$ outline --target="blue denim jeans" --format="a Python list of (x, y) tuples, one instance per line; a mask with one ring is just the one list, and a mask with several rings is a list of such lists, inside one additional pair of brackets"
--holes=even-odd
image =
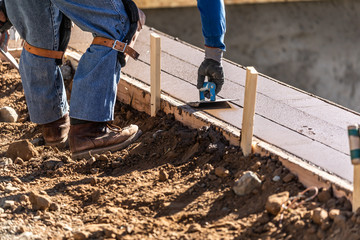
[[(90, 32), (94, 35), (113, 39), (122, 40), (128, 31), (129, 27), (129, 21), (121, 0), (5, 0), (8, 17), (23, 38), (30, 44), (37, 47), (53, 50), (59, 50), (59, 27), (64, 14), (83, 30)], [(104, 46), (91, 45), (81, 59), (74, 77), (70, 102), (70, 117), (83, 120), (103, 122), (113, 120), (113, 113), (116, 100), (117, 84), (120, 78), (120, 65), (117, 60), (117, 51)], [(41, 124), (49, 123), (60, 118), (69, 111), (62, 75), (54, 59), (37, 56), (23, 50), (20, 61), (20, 72), (31, 121)]]

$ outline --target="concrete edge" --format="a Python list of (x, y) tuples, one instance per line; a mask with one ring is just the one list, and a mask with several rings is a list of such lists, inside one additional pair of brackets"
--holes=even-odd
[[(328, 188), (332, 188), (333, 192), (336, 197), (347, 197), (351, 202), (353, 188), (351, 183), (337, 176), (327, 172), (316, 166), (310, 164), (298, 157), (293, 155), (278, 147), (254, 137), (253, 138), (252, 148), (254, 154), (259, 154), (262, 156), (269, 156), (274, 157), (281, 161), (283, 165), (289, 169), (294, 174), (298, 177), (299, 181), (307, 187), (314, 186)], [(181, 122), (185, 125), (192, 128), (199, 128), (203, 126), (208, 126), (212, 125), (223, 134), (224, 137), (233, 145), (240, 146), (240, 135), (241, 129), (235, 127), (206, 113), (200, 111), (196, 111), (185, 103), (170, 96), (163, 93), (161, 95), (161, 110), (168, 114), (173, 114), (176, 120)], [(150, 114), (150, 86), (138, 80), (132, 78), (123, 74), (118, 87), (118, 100), (131, 105), (133, 108)]]
[[(314, 165), (307, 163), (305, 160), (291, 154), (280, 148), (255, 137), (254, 136), (252, 146), (254, 154), (259, 154), (262, 156), (269, 156), (274, 157), (281, 161), (283, 165), (289, 169), (294, 174), (298, 177), (299, 181), (307, 187), (313, 186), (329, 188), (332, 188), (333, 192), (336, 197), (345, 197), (352, 201), (352, 195), (353, 187), (351, 183), (337, 176), (327, 172)], [(198, 128), (212, 125), (223, 134), (223, 135), (233, 146), (240, 146), (240, 135), (241, 129), (235, 127), (204, 112), (195, 110), (181, 101), (161, 92), (161, 110), (168, 114), (173, 114), (176, 120), (191, 128)], [(146, 113), (150, 115), (150, 86), (123, 73), (122, 74), (118, 86), (117, 99), (131, 106), (135, 109)], [(74, 51), (67, 50), (66, 58), (76, 67), (82, 55)]]

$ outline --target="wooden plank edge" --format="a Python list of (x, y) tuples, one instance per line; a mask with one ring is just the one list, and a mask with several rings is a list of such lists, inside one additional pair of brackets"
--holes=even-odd
[[(286, 167), (294, 174), (298, 177), (299, 181), (306, 187), (312, 186), (332, 188), (333, 192), (336, 197), (346, 196), (352, 202), (352, 197), (353, 187), (351, 183), (337, 176), (326, 172), (308, 163), (302, 159), (289, 153), (282, 149), (254, 137), (253, 140), (253, 152), (265, 156), (277, 157), (282, 163)], [(198, 128), (211, 125), (215, 126), (232, 145), (239, 146), (240, 142), (240, 129), (236, 128), (217, 119), (203, 112), (198, 111), (194, 111), (191, 107), (186, 105), (182, 102), (164, 94), (161, 94), (161, 110), (165, 112), (174, 114), (176, 120), (180, 121), (185, 125), (194, 128)], [(118, 92), (117, 96), (118, 100), (128, 104), (139, 111), (145, 112), (150, 115), (150, 86), (121, 73), (121, 78), (118, 87)], [(71, 60), (74, 65), (81, 59), (81, 54), (68, 50), (66, 57)]]
[[(352, 192), (353, 188), (351, 183), (337, 176), (327, 172), (315, 166), (308, 163), (304, 160), (287, 152), (280, 148), (254, 137), (253, 140), (253, 154), (258, 154), (262, 156), (271, 156), (281, 161), (283, 165), (296, 175), (301, 183), (307, 187), (313, 186), (329, 188), (332, 188), (333, 192), (336, 197), (345, 197), (352, 201)], [(212, 125), (233, 145), (240, 146), (240, 132), (241, 130), (206, 113), (200, 111), (196, 111), (183, 102), (163, 93), (161, 95), (161, 110), (168, 114), (173, 114), (176, 120), (191, 128), (199, 128)], [(150, 115), (150, 86), (126, 75), (122, 74), (118, 87), (118, 100), (130, 105), (139, 111), (145, 112)]]

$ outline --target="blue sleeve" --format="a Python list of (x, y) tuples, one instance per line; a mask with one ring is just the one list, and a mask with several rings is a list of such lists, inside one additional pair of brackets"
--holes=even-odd
[(205, 41), (205, 45), (209, 47), (215, 47), (220, 49), (225, 50), (224, 38), (226, 30), (226, 24), (225, 13), (224, 0), (198, 0), (197, 5), (200, 12), (202, 25), (202, 30)]

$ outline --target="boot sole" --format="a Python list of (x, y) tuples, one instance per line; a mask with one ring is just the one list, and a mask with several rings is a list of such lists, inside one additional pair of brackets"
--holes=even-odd
[(125, 141), (114, 145), (104, 147), (88, 150), (83, 151), (79, 152), (72, 153), (72, 159), (75, 160), (81, 159), (83, 158), (87, 159), (94, 155), (95, 154), (99, 154), (103, 153), (107, 151), (111, 151), (112, 152), (117, 151), (123, 149), (128, 146), (135, 141), (142, 135), (142, 132), (139, 128), (139, 130)]

